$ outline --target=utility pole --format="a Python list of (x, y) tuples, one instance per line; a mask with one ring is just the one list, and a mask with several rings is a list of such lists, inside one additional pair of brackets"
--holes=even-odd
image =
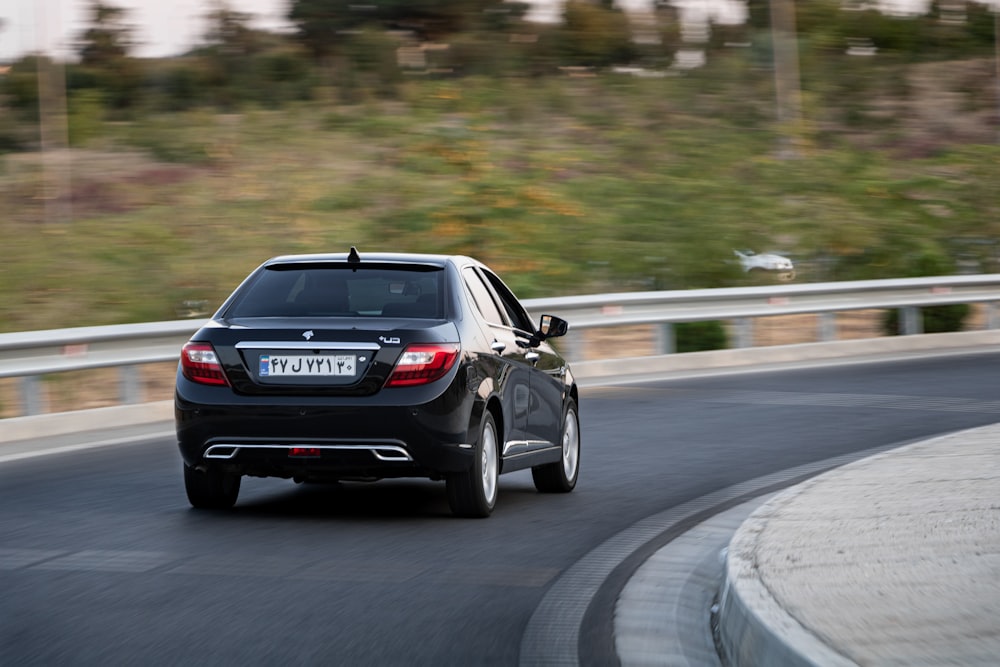
[(995, 82), (996, 94), (997, 116), (996, 120), (998, 129), (998, 143), (1000, 143), (1000, 0), (994, 0), (993, 8), (994, 18), (994, 35), (995, 57)]
[[(43, 170), (43, 199), (45, 210), (45, 222), (68, 223), (72, 218), (71, 202), (71, 170), (68, 146), (68, 121), (64, 62), (59, 60), (58, 49), (53, 47), (51, 54), (46, 53), (48, 18), (45, 10), (49, 0), (36, 0), (36, 18), (39, 47), (36, 56), (39, 100), (39, 128)], [(53, 0), (56, 20), (60, 17), (58, 0)]]
[(795, 20), (795, 10), (792, 0), (769, 0), (776, 99), (776, 117), (780, 135), (779, 155), (783, 157), (797, 157), (802, 128), (801, 86), (798, 55), (797, 34)]

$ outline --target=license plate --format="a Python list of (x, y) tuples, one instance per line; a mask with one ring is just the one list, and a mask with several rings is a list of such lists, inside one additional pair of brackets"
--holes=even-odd
[(356, 355), (294, 355), (259, 355), (259, 377), (297, 377), (353, 376), (356, 372), (357, 362)]

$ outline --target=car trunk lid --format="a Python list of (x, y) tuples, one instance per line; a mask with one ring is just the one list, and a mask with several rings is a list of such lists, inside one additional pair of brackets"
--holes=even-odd
[(211, 341), (233, 389), (239, 393), (267, 395), (277, 394), (362, 396), (375, 394), (382, 389), (403, 353), (411, 345), (450, 345), (457, 351), (459, 338), (455, 325), (444, 320), (357, 317), (353, 318), (244, 318), (218, 322), (211, 330)]

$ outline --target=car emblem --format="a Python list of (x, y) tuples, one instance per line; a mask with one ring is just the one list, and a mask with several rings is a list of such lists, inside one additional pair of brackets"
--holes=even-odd
[(379, 340), (385, 344), (389, 345), (396, 344), (400, 344), (400, 338), (396, 337), (391, 337), (379, 336)]
[(307, 341), (311, 339), (314, 335), (314, 332), (311, 330), (307, 330), (309, 331), (305, 331), (302, 335)]

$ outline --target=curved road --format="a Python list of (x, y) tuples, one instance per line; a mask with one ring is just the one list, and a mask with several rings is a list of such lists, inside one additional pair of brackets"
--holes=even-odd
[[(585, 389), (582, 400), (583, 440), (582, 472), (576, 492), (563, 496), (536, 495), (528, 472), (503, 476), (497, 510), (488, 521), (451, 518), (442, 484), (420, 481), (386, 481), (371, 485), (301, 486), (279, 480), (246, 479), (238, 507), (227, 513), (195, 512), (186, 505), (175, 443), (166, 438), (0, 464), (0, 664), (407, 664), (518, 664), (521, 641), (533, 612), (557, 577), (594, 548), (641, 519), (746, 480), (831, 457), (989, 423), (1000, 420), (998, 353), (653, 382)], [(579, 652), (586, 663), (614, 664), (608, 606), (629, 574), (627, 567), (610, 579), (586, 617)]]

